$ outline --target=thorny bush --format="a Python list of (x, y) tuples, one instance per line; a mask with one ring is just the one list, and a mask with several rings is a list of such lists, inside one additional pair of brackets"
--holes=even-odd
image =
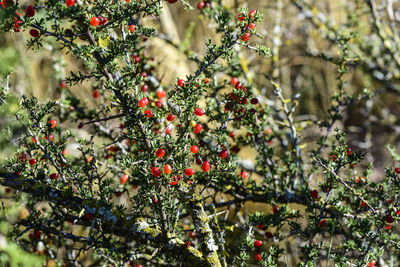
[[(38, 0), (25, 5), (9, 0), (2, 0), (0, 10), (1, 30), (15, 34), (29, 33), (28, 47), (36, 51), (52, 45), (55, 55), (76, 58), (78, 70), (59, 78), (61, 98), (41, 104), (35, 97), (21, 96), (18, 111), (13, 113), (18, 125), (9, 133), (11, 140), (18, 140), (18, 151), (1, 162), (2, 208), (2, 263), (18, 261), (6, 246), (18, 251), (38, 254), (24, 267), (37, 261), (53, 266), (248, 266), (285, 266), (291, 253), (297, 255), (294, 264), (305, 266), (398, 266), (400, 242), (397, 221), (400, 217), (400, 168), (388, 165), (385, 177), (378, 180), (370, 179), (373, 168), (363, 157), (363, 151), (352, 151), (340, 126), (345, 111), (350, 107), (373, 99), (375, 91), (364, 90), (358, 94), (348, 94), (345, 77), (350, 68), (360, 68), (371, 74), (371, 79), (396, 92), (396, 80), (399, 76), (398, 41), (384, 30), (384, 22), (374, 1), (347, 1), (370, 11), (375, 30), (369, 36), (372, 41), (361, 44), (355, 31), (339, 31), (307, 1), (290, 1), (339, 51), (336, 56), (320, 53), (311, 54), (336, 66), (337, 85), (325, 116), (300, 120), (295, 116), (301, 95), (284, 96), (277, 73), (254, 73), (264, 77), (267, 84), (253, 82), (242, 62), (243, 54), (249, 51), (261, 58), (266, 57), (275, 67), (279, 53), (279, 27), (270, 35), (263, 36), (259, 28), (263, 15), (257, 10), (228, 8), (221, 0), (200, 1), (193, 6), (185, 1), (135, 0), (116, 1), (58, 0)], [(216, 35), (205, 42), (206, 52), (202, 55), (185, 50), (186, 58), (198, 66), (190, 76), (177, 78), (175, 84), (166, 84), (158, 73), (159, 59), (153, 57), (147, 43), (158, 37), (175, 44), (144, 19), (159, 17), (165, 8), (171, 8), (182, 4), (188, 12), (201, 13)], [(79, 86), (84, 83), (90, 84), (96, 107), (68, 92), (68, 87)], [(16, 97), (9, 92), (9, 75), (3, 75), (1, 102), (3, 106)], [(244, 215), (242, 211), (247, 202), (260, 203), (266, 207), (263, 211)], [(303, 132), (312, 127), (319, 129), (319, 134), (311, 141), (302, 139)], [(274, 39), (272, 50), (260, 44), (266, 39)], [(246, 148), (254, 160), (245, 160), (240, 152)], [(395, 159), (400, 159), (394, 149), (389, 147)], [(66, 150), (72, 144), (75, 151)]]

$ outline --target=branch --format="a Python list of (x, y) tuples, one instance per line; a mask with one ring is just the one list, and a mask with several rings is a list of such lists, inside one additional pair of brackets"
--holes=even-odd
[[(149, 243), (154, 247), (158, 247), (164, 241), (166, 253), (173, 257), (187, 257), (187, 260), (197, 264), (197, 266), (203, 266), (204, 262), (202, 253), (192, 247), (188, 249), (184, 249), (184, 241), (170, 233), (167, 233), (169, 240), (165, 240), (158, 229), (152, 227), (142, 218), (132, 218), (128, 216), (116, 216), (116, 221), (111, 221), (106, 218), (96, 217), (99, 224), (96, 228), (105, 233), (132, 239), (143, 244)], [(52, 187), (43, 184), (38, 180), (21, 177), (15, 174), (2, 172), (0, 175), (0, 185), (6, 186), (29, 194), (33, 197), (39, 200), (45, 200), (51, 202), (60, 207), (68, 208), (74, 212), (79, 213), (89, 204), (98, 210), (104, 206), (101, 202), (93, 199), (83, 199), (73, 195), (68, 191), (62, 191)], [(74, 223), (87, 226), (92, 225), (92, 221), (86, 219), (73, 216), (68, 218), (75, 219)], [(110, 214), (114, 214), (113, 211), (105, 208)]]

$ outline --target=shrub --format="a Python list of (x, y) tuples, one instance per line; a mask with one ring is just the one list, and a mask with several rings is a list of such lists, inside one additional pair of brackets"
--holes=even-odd
[[(220, 0), (197, 2), (197, 12), (214, 28), (215, 36), (207, 40), (205, 56), (192, 53), (184, 43), (181, 47), (162, 34), (146, 18), (158, 18), (167, 5), (184, 5), (188, 10), (193, 7), (185, 1), (135, 0), (117, 1), (35, 1), (34, 5), (22, 6), (9, 0), (3, 0), (0, 16), (2, 31), (29, 33), (28, 47), (36, 51), (50, 45), (56, 54), (69, 55), (76, 60), (76, 70), (66, 76), (59, 71), (60, 98), (43, 103), (34, 97), (22, 96), (15, 111), (16, 100), (9, 90), (10, 68), (1, 68), (4, 80), (1, 96), (3, 110), (17, 120), (3, 119), (10, 128), (9, 137), (18, 143), (17, 153), (1, 162), (0, 184), (4, 186), (2, 218), (6, 245), (16, 243), (25, 251), (38, 254), (37, 261), (46, 259), (47, 265), (122, 266), (160, 265), (185, 266), (246, 266), (251, 263), (266, 266), (290, 265), (313, 266), (375, 266), (376, 262), (398, 264), (399, 237), (397, 224), (400, 214), (398, 199), (400, 188), (398, 167), (388, 166), (382, 179), (372, 179), (373, 164), (363, 157), (363, 151), (351, 151), (344, 131), (346, 111), (358, 105), (368, 105), (380, 91), (367, 89), (352, 93), (347, 89), (346, 78), (350, 68), (359, 68), (367, 78), (384, 86), (384, 92), (398, 92), (397, 34), (387, 34), (374, 1), (348, 1), (356, 6), (370, 9), (374, 32), (355, 32), (361, 19), (352, 16), (350, 26), (338, 30), (308, 1), (291, 1), (294, 5), (338, 50), (337, 56), (309, 51), (309, 55), (336, 66), (337, 84), (325, 114), (301, 120), (297, 110), (302, 94), (285, 95), (281, 89), (278, 63), (281, 31), (277, 27), (271, 35), (264, 35), (259, 26), (263, 16), (259, 10), (227, 8)], [(197, 66), (191, 75), (177, 78), (174, 84), (165, 83), (158, 69), (159, 59), (153, 59), (148, 43), (158, 37), (182, 49), (186, 57)], [(272, 67), (270, 72), (260, 73), (254, 81), (244, 62), (249, 50), (260, 59), (267, 57)], [(91, 85), (92, 103), (69, 92), (69, 87)], [(264, 210), (245, 215), (242, 207), (250, 202), (262, 203)], [(260, 44), (262, 38), (274, 39), (272, 50)], [(365, 44), (359, 40), (367, 36), (378, 43)], [(305, 133), (316, 129), (318, 134), (306, 140)], [(395, 160), (400, 160), (394, 147), (388, 146)], [(3, 262), (12, 262), (15, 257), (10, 252)], [(245, 153), (252, 155), (252, 160), (244, 160)], [(282, 1), (276, 3), (282, 9)]]

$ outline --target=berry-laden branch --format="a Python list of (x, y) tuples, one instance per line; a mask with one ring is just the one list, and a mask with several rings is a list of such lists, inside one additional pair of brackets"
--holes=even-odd
[[(95, 218), (97, 220), (96, 228), (102, 229), (104, 233), (121, 236), (126, 238), (130, 238), (136, 241), (140, 244), (145, 244), (149, 242), (156, 248), (164, 238), (159, 234), (159, 230), (150, 226), (141, 218), (134, 222), (129, 218), (119, 217), (115, 215), (116, 211), (107, 210), (103, 210), (100, 215), (100, 210), (104, 209), (103, 204), (92, 200), (85, 200), (75, 196), (69, 191), (62, 191), (51, 187), (45, 186), (34, 179), (21, 177), (14, 174), (0, 173), (1, 180), (0, 184), (32, 195), (35, 199), (40, 200), (45, 196), (47, 201), (51, 202), (61, 207), (67, 208), (71, 212), (75, 212), (79, 213), (84, 212), (84, 217), (80, 218), (66, 215), (66, 219), (70, 219), (74, 224), (90, 226)], [(170, 236), (166, 247), (168, 252), (172, 255), (179, 255), (187, 260), (191, 260), (196, 264), (203, 262), (203, 257), (201, 252), (193, 248), (188, 250), (183, 247), (184, 241), (174, 236)], [(76, 241), (92, 243), (85, 238), (63, 233), (61, 234)], [(51, 227), (43, 226), (39, 225), (39, 229), (47, 233), (54, 233), (55, 229), (51, 229)], [(86, 212), (89, 207), (94, 207), (94, 213)], [(21, 221), (24, 226), (28, 222)], [(35, 229), (34, 225), (30, 225)], [(120, 227), (122, 224), (124, 227)]]
[[(330, 51), (314, 54), (314, 60), (321, 60), (336, 69), (336, 83), (327, 85), (332, 92), (327, 109), (318, 107), (314, 114), (307, 109), (308, 96), (302, 87), (313, 88), (315, 67), (302, 62), (300, 68), (277, 69), (292, 61), (292, 52), (289, 48), (293, 34), (287, 26), (283, 1), (278, 1), (273, 34), (263, 34), (261, 11), (242, 8), (235, 10), (219, 0), (199, 1), (195, 11), (187, 1), (167, 0), (173, 15), (186, 9), (187, 15), (175, 19), (192, 22), (193, 15), (201, 19), (196, 22), (214, 31), (206, 41), (204, 56), (189, 42), (197, 31), (190, 25), (186, 32), (184, 45), (176, 44), (167, 39), (168, 31), (160, 32), (153, 24), (165, 7), (161, 0), (89, 1), (84, 0), (42, 1), (24, 7), (7, 0), (2, 2), (0, 29), (16, 33), (29, 31), (28, 46), (41, 55), (44, 47), (55, 62), (49, 84), (56, 84), (55, 100), (43, 104), (34, 97), (22, 97), (20, 102), (10, 95), (9, 88), (15, 86), (7, 73), (6, 91), (0, 87), (1, 107), (13, 115), (7, 142), (18, 145), (16, 154), (1, 161), (0, 197), (5, 199), (0, 219), (7, 227), (0, 227), (0, 233), (30, 252), (46, 257), (47, 265), (138, 266), (149, 265), (178, 266), (276, 266), (285, 265), (316, 266), (327, 264), (364, 266), (399, 254), (396, 223), (400, 218), (400, 204), (397, 196), (400, 192), (400, 168), (388, 166), (380, 181), (373, 178), (373, 166), (363, 159), (363, 152), (349, 147), (355, 142), (346, 136), (349, 112), (361, 107), (369, 117), (373, 112), (372, 103), (377, 95), (365, 90), (353, 94), (346, 82), (376, 80), (395, 91), (399, 68), (389, 60), (393, 53), (389, 33), (367, 33), (368, 37), (386, 46), (384, 50), (371, 43), (357, 43), (358, 21), (348, 22), (343, 32), (328, 24), (312, 1), (291, 1), (324, 35), (338, 50), (337, 57), (328, 56)], [(168, 58), (169, 50), (158, 48), (160, 38), (186, 54), (183, 60), (192, 62), (190, 75), (181, 78)], [(385, 21), (380, 9), (373, 9), (373, 18)], [(272, 52), (261, 43), (273, 43), (273, 59), (268, 58)], [(312, 44), (311, 35), (302, 37), (307, 45)], [(380, 61), (375, 54), (377, 50), (384, 54)], [(346, 4), (368, 5), (354, 0)], [(391, 149), (393, 158), (398, 161), (400, 157)], [(322, 81), (329, 76), (325, 68)], [(384, 29), (376, 21), (376, 30)], [(375, 84), (362, 82), (365, 87)], [(286, 91), (286, 86), (297, 92)], [(284, 57), (290, 51), (289, 59)]]

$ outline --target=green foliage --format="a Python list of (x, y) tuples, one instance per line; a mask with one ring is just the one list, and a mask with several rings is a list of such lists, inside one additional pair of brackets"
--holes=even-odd
[(0, 75), (2, 78), (7, 76), (8, 75), (13, 72), (14, 68), (18, 62), (19, 60), (19, 56), (16, 50), (12, 47), (2, 47), (4, 48), (0, 48), (0, 58), (2, 59), (0, 63)]
[[(259, 25), (263, 17), (260, 11), (228, 8), (220, 1), (201, 2), (205, 6), (195, 11), (183, 0), (188, 12), (199, 12), (211, 27), (215, 35), (205, 41), (203, 57), (191, 52), (189, 41), (196, 24), (189, 24), (183, 44), (177, 45), (196, 66), (191, 74), (173, 84), (163, 82), (158, 69), (161, 61), (153, 58), (146, 39), (161, 38), (158, 30), (143, 19), (158, 18), (163, 10), (161, 0), (76, 2), (70, 7), (63, 2), (38, 0), (26, 15), (18, 3), (0, 9), (2, 29), (16, 32), (33, 30), (26, 46), (34, 50), (51, 47), (55, 58), (56, 79), (60, 82), (59, 99), (42, 103), (35, 97), (21, 96), (20, 100), (8, 93), (9, 76), (19, 59), (15, 49), (0, 49), (0, 71), (5, 79), (1, 91), (1, 113), (16, 119), (3, 122), (9, 128), (0, 139), (2, 144), (12, 139), (18, 146), (18, 151), (1, 161), (0, 184), (7, 188), (2, 198), (3, 211), (0, 229), (12, 228), (2, 233), (11, 250), (0, 256), (1, 263), (11, 264), (21, 249), (32, 263), (46, 258), (48, 264), (125, 266), (129, 264), (216, 266), (279, 266), (286, 263), (293, 247), (299, 255), (292, 263), (302, 266), (343, 265), (365, 266), (379, 259), (398, 263), (400, 237), (396, 225), (400, 217), (398, 198), (400, 169), (389, 166), (380, 181), (373, 179), (373, 165), (364, 156), (363, 151), (351, 151), (344, 126), (347, 110), (357, 105), (370, 105), (377, 93), (364, 88), (353, 94), (349, 89), (347, 75), (358, 63), (371, 79), (376, 79), (376, 70), (368, 69), (377, 58), (367, 54), (364, 46), (356, 42), (362, 33), (357, 32), (355, 17), (342, 31), (324, 24), (316, 8), (303, 1), (293, 1), (295, 6), (318, 27), (337, 50), (337, 56), (321, 53), (311, 55), (336, 67), (336, 86), (324, 113), (301, 120), (298, 112), (303, 100), (301, 94), (286, 95), (274, 70), (270, 73), (254, 73), (264, 79), (262, 83), (252, 81), (243, 51), (249, 50), (261, 59), (272, 57), (272, 66), (276, 68), (280, 42), (279, 36), (274, 36), (272, 50), (261, 43), (265, 40)], [(73, 95), (65, 87), (90, 83), (94, 105)], [(395, 52), (378, 22), (375, 30), (385, 44), (385, 60)], [(84, 64), (69, 73), (64, 73), (64, 53)], [(248, 202), (262, 203), (266, 210), (244, 215), (241, 209)], [(249, 149), (253, 160), (246, 161), (240, 151)], [(8, 215), (17, 206), (28, 214)], [(397, 162), (399, 156), (393, 147), (387, 146)], [(306, 140), (307, 130), (318, 132)], [(198, 153), (190, 149), (198, 145)], [(383, 83), (390, 87), (390, 79)]]

